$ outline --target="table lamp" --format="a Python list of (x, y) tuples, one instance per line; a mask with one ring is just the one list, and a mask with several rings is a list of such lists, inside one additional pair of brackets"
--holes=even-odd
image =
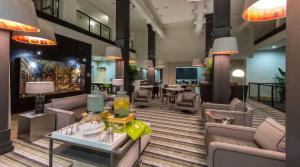
[(44, 108), (45, 96), (43, 96), (47, 93), (51, 93), (54, 92), (54, 83), (52, 82), (26, 82), (25, 89), (25, 93), (29, 94), (36, 95), (35, 102), (35, 112), (38, 113), (42, 113), (44, 112)]
[(232, 72), (232, 76), (238, 78), (242, 78), (243, 80), (243, 85), (242, 90), (243, 88), (242, 93), (243, 91), (243, 98), (242, 96), (243, 100), (243, 105), (244, 119), (244, 127), (245, 125), (245, 95), (244, 90), (245, 92), (244, 88), (245, 84), (245, 73), (244, 71), (240, 69), (237, 69)]

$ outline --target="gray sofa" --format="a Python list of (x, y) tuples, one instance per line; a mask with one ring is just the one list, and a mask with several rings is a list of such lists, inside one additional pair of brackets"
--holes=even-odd
[(195, 93), (191, 92), (181, 92), (183, 93), (178, 93), (178, 95), (176, 97), (175, 104), (175, 108), (179, 110), (190, 111), (196, 113), (200, 107), (201, 101), (201, 100), (200, 96)]
[[(254, 113), (253, 109), (248, 106), (245, 105), (245, 111), (243, 111), (243, 102), (236, 98), (234, 98), (231, 102), (230, 104), (225, 104), (207, 103), (203, 103), (202, 108), (202, 114), (205, 119), (206, 115), (205, 112), (216, 113), (225, 117), (230, 117), (234, 118), (233, 125), (243, 125), (251, 127), (252, 126), (252, 122), (253, 114)], [(244, 119), (244, 115), (245, 113), (245, 117)]]
[(62, 98), (51, 99), (51, 103), (45, 104), (45, 112), (55, 113), (56, 117), (56, 129), (59, 129), (64, 127), (81, 120), (82, 116), (81, 114), (85, 112), (86, 112), (87, 101), (87, 97), (86, 93), (81, 95), (74, 96)]
[(254, 167), (285, 167), (286, 154), (285, 153), (286, 149), (285, 140), (285, 127), (281, 125), (274, 120), (268, 117), (256, 130), (255, 128), (231, 125), (226, 125), (214, 123), (207, 123), (205, 126), (205, 144), (207, 152), (208, 167)]

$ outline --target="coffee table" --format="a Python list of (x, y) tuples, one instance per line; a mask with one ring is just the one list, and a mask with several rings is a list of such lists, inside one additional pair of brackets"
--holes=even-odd
[[(118, 162), (130, 149), (138, 141), (138, 149), (140, 153), (141, 147), (141, 139), (139, 139), (134, 142), (128, 137), (126, 133), (115, 133), (111, 130), (93, 134), (85, 136), (80, 133), (77, 127), (77, 123), (74, 124), (59, 130), (51, 133), (47, 137), (49, 140), (49, 166), (52, 167), (53, 163), (53, 154), (59, 155), (68, 158), (73, 159), (93, 165), (98, 166), (107, 166), (111, 167), (115, 166)], [(53, 148), (53, 141), (59, 141), (64, 143), (56, 148)], [(106, 133), (104, 136), (108, 138), (104, 140), (100, 139), (102, 134), (102, 133)], [(139, 157), (138, 158), (135, 163), (138, 163)]]
[(205, 115), (206, 122), (212, 122), (226, 124), (232, 124), (234, 122), (234, 118), (229, 116), (227, 116), (213, 112), (209, 111), (207, 111), (206, 110)]

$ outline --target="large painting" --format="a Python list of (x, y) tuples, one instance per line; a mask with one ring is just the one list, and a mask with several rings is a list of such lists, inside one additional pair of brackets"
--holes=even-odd
[(19, 94), (20, 98), (30, 97), (25, 92), (25, 86), (26, 82), (43, 81), (54, 81), (55, 90), (54, 94), (61, 93), (80, 91), (84, 91), (85, 87), (85, 75), (86, 71), (85, 66), (86, 65), (77, 63), (75, 61), (71, 61), (67, 63), (39, 59), (31, 58), (20, 58), (20, 77)]

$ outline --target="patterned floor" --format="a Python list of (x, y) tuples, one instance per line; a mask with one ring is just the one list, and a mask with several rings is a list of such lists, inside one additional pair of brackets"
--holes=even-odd
[[(204, 142), (203, 133), (203, 128), (200, 123), (201, 119), (200, 113), (192, 114), (185, 113), (171, 109), (168, 109), (163, 105), (156, 103), (151, 107), (149, 108), (138, 109), (137, 116), (140, 120), (150, 122), (154, 132), (150, 141), (150, 142), (142, 156), (142, 166), (147, 167), (151, 166), (164, 167), (196, 166), (206, 166), (207, 164), (205, 157), (205, 154), (203, 146)], [(33, 166), (42, 167), (47, 166), (48, 162), (48, 143), (47, 139), (42, 139), (31, 144), (15, 139), (14, 140), (15, 150), (0, 157), (0, 167), (29, 167)], [(283, 125), (285, 125), (285, 113), (271, 108), (255, 101), (248, 101), (248, 105), (255, 110), (253, 121), (253, 126), (256, 127), (265, 119), (269, 117), (273, 118)], [(82, 166), (86, 167), (86, 165), (73, 160), (69, 160), (55, 155), (54, 162), (54, 166), (58, 167), (77, 166)], [(55, 143), (56, 147), (61, 143)], [(12, 129), (16, 129), (13, 126)]]

